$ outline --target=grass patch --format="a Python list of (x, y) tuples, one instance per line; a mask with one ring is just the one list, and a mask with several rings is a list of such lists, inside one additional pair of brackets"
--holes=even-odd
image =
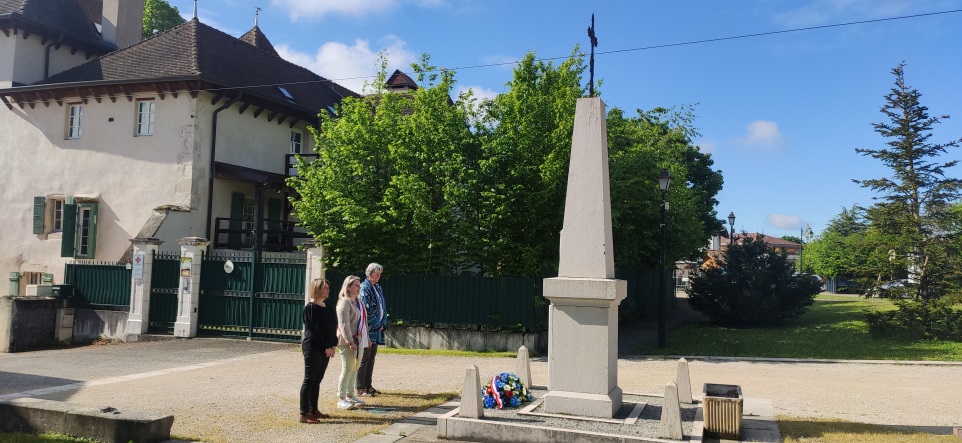
[(779, 416), (778, 423), (785, 443), (881, 443), (948, 443), (960, 441), (957, 437), (950, 435), (940, 435), (922, 432), (906, 427), (866, 424), (832, 420), (813, 419), (807, 419)]
[(322, 419), (322, 423), (330, 420), (366, 426), (354, 435), (354, 439), (360, 438), (365, 435), (379, 433), (392, 423), (411, 416), (419, 412), (444, 403), (459, 396), (456, 392), (422, 394), (409, 391), (392, 391), (383, 393), (374, 398), (362, 397), (369, 405), (353, 410), (332, 409), (326, 413), (332, 418), (326, 420)]
[(667, 347), (662, 349), (652, 346), (643, 346), (638, 353), (650, 355), (674, 355), (821, 359), (962, 361), (962, 343), (940, 340), (917, 340), (877, 339), (870, 336), (867, 323), (863, 319), (862, 313), (867, 310), (891, 310), (896, 308), (889, 300), (838, 296), (819, 296), (814, 304), (799, 318), (782, 327), (742, 329), (718, 327), (706, 322), (689, 325), (671, 333), (667, 341)]
[(73, 437), (68, 435), (49, 432), (40, 434), (16, 433), (0, 433), (0, 443), (99, 443), (97, 440)]

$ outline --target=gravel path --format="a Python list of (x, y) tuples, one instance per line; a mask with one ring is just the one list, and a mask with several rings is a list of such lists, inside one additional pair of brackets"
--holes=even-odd
[[(225, 340), (194, 339), (0, 355), (0, 394), (24, 391), (9, 389), (13, 385), (35, 388), (81, 381), (83, 386), (52, 393), (41, 398), (175, 415), (174, 434), (218, 441), (245, 442), (353, 441), (370, 429), (368, 424), (334, 419), (315, 427), (296, 423), (302, 357), (292, 345), (267, 345)], [(700, 393), (703, 382), (740, 384), (746, 397), (771, 398), (777, 414), (801, 417), (835, 418), (859, 422), (922, 427), (935, 432), (949, 433), (952, 426), (962, 426), (962, 365), (696, 361), (689, 363), (693, 392)], [(476, 363), (482, 375), (515, 369), (515, 359), (400, 356), (380, 353), (374, 386), (384, 391), (402, 390), (423, 393), (459, 391), (467, 365)], [(666, 382), (674, 378), (677, 363), (673, 360), (625, 359), (619, 360), (619, 385), (628, 393), (662, 393)], [(339, 364), (335, 359), (330, 366), (321, 387), (323, 412), (332, 412)], [(542, 359), (531, 362), (535, 386), (546, 384), (547, 363)], [(119, 369), (110, 354), (136, 354), (140, 360), (128, 359)], [(19, 382), (21, 376), (30, 378), (30, 383)]]

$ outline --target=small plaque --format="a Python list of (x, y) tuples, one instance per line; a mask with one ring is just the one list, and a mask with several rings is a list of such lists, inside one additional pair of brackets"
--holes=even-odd
[(234, 265), (232, 261), (231, 260), (227, 260), (224, 264), (224, 272), (228, 274), (232, 273), (234, 269)]
[(144, 279), (144, 269), (145, 253), (134, 253), (131, 261), (132, 277), (134, 279)]

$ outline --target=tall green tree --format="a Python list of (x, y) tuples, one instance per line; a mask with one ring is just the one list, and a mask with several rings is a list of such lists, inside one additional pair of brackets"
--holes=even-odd
[(185, 19), (181, 18), (178, 8), (170, 5), (166, 0), (145, 0), (144, 7), (143, 28), (142, 35), (143, 39), (147, 39), (181, 24), (185, 23)]
[(962, 186), (960, 179), (946, 176), (946, 171), (957, 164), (958, 160), (944, 161), (939, 160), (951, 148), (957, 148), (962, 139), (940, 144), (929, 142), (933, 125), (940, 123), (940, 118), (928, 116), (928, 108), (920, 103), (921, 93), (906, 85), (904, 78), (905, 63), (901, 63), (891, 71), (895, 78), (894, 86), (885, 97), (886, 101), (880, 111), (888, 118), (887, 122), (873, 124), (875, 131), (887, 140), (885, 149), (856, 149), (857, 153), (881, 161), (892, 173), (888, 177), (853, 181), (882, 195), (873, 209), (873, 223), (881, 232), (895, 236), (893, 247), (899, 257), (908, 257), (906, 264), (911, 275), (918, 281), (916, 297), (926, 299), (939, 296), (941, 292), (939, 285), (932, 285), (931, 271), (945, 265), (948, 257), (937, 253), (941, 235), (940, 222), (946, 218), (951, 203), (959, 199)]
[(576, 100), (586, 94), (581, 82), (585, 66), (583, 58), (575, 49), (570, 57), (557, 65), (536, 59), (534, 53), (528, 53), (515, 67), (512, 80), (506, 84), (507, 90), (487, 104), (485, 118), (478, 129), (482, 139), (482, 150), (479, 203), (482, 216), (478, 224), (479, 240), (476, 258), (482, 272), (495, 275), (539, 275), (544, 272), (557, 269), (559, 247)]
[(331, 265), (353, 270), (362, 269), (366, 263), (376, 260), (397, 273), (455, 273), (468, 263), (466, 239), (471, 237), (462, 215), (469, 211), (466, 204), (473, 196), (469, 191), (475, 188), (478, 146), (476, 137), (470, 130), (471, 110), (465, 101), (471, 98), (464, 95), (452, 103), (450, 95), (455, 83), (454, 72), (443, 70), (438, 74), (424, 75), (437, 69), (424, 57), (414, 68), (420, 80), (433, 83), (412, 92), (398, 93), (384, 91), (385, 71), (383, 62), (374, 92), (361, 98), (346, 98), (338, 107), (336, 116), (322, 111), (320, 127), (310, 129), (317, 143), (318, 161), (298, 164), (299, 176), (288, 181), (300, 197), (293, 200), (295, 213), (305, 227), (328, 249)]

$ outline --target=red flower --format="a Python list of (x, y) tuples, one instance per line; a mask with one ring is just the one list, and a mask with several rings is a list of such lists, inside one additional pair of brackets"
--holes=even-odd
[(512, 398), (513, 396), (513, 391), (508, 390), (508, 391), (505, 392), (505, 396), (508, 398)]

